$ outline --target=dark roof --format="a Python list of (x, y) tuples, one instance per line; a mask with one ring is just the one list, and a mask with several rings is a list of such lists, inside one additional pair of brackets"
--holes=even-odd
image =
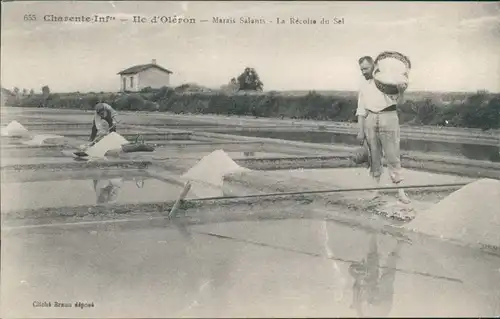
[(172, 74), (173, 72), (158, 65), (156, 64), (150, 63), (148, 64), (136, 65), (126, 69), (118, 73), (119, 75), (136, 74), (140, 72), (144, 71), (150, 68), (156, 68), (164, 72)]

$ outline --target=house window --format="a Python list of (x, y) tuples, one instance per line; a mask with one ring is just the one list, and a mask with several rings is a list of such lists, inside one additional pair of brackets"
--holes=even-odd
[(126, 90), (126, 79), (125, 76), (122, 80), (122, 90)]
[(132, 77), (130, 77), (130, 87), (133, 88), (134, 86), (134, 80), (133, 82), (134, 78)]

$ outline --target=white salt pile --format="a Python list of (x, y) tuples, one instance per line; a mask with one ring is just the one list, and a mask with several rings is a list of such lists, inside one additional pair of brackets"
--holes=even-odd
[(22, 144), (29, 145), (43, 145), (47, 139), (53, 139), (60, 138), (64, 138), (64, 137), (59, 135), (43, 134), (38, 134), (40, 135), (35, 135), (32, 139), (32, 140), (22, 142), (24, 143)]
[(500, 246), (500, 181), (491, 179), (481, 179), (467, 185), (451, 194), (440, 202), (424, 212), (417, 215), (415, 219), (406, 226), (418, 232), (449, 239), (458, 240), (470, 244), (480, 244), (496, 246)]
[(375, 74), (375, 78), (379, 81), (383, 83), (390, 84), (403, 84), (408, 82), (408, 78), (404, 75), (407, 70), (406, 65), (402, 62), (396, 59), (383, 59), (378, 62), (378, 68), (379, 72)]
[(122, 145), (130, 143), (122, 136), (116, 132), (112, 132), (103, 138), (97, 143), (88, 149), (86, 152), (91, 158), (103, 158), (108, 151), (111, 150), (120, 149)]
[(181, 178), (186, 180), (195, 181), (219, 187), (223, 187), (223, 177), (227, 174), (235, 172), (249, 170), (240, 166), (232, 160), (230, 156), (222, 150), (217, 150), (204, 157), (194, 166), (185, 173)]
[(16, 137), (29, 137), (30, 135), (29, 131), (22, 125), (18, 122), (14, 120), (13, 120), (5, 127), (1, 129), (1, 136)]

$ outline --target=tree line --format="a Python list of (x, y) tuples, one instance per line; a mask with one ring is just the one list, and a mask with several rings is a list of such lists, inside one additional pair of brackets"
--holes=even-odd
[[(118, 110), (128, 110), (163, 111), (177, 113), (190, 113), (232, 115), (247, 115), (259, 117), (266, 117), (323, 120), (328, 120), (342, 122), (352, 122), (356, 121), (355, 113), (357, 105), (357, 96), (323, 95), (313, 91), (301, 96), (291, 96), (274, 92), (258, 94), (232, 94), (224, 91), (214, 92), (195, 92), (187, 95), (180, 90), (166, 87), (135, 93), (126, 94), (118, 93), (67, 93), (63, 94), (51, 93), (47, 86), (42, 94), (28, 95), (7, 103), (7, 105), (23, 107), (32, 107), (41, 106), (53, 108), (63, 108), (92, 110), (97, 102), (104, 102), (108, 103)], [(420, 99), (408, 99), (399, 106), (398, 111), (401, 123), (411, 125), (424, 125), (480, 128), (484, 130), (493, 129), (500, 129), (500, 95), (481, 91), (470, 95), (466, 98), (454, 104), (439, 103), (428, 98)]]

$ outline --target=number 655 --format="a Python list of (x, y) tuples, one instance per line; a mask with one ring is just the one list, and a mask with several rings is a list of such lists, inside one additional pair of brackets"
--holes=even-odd
[(36, 21), (36, 15), (32, 14), (25, 14), (24, 17), (24, 21)]

